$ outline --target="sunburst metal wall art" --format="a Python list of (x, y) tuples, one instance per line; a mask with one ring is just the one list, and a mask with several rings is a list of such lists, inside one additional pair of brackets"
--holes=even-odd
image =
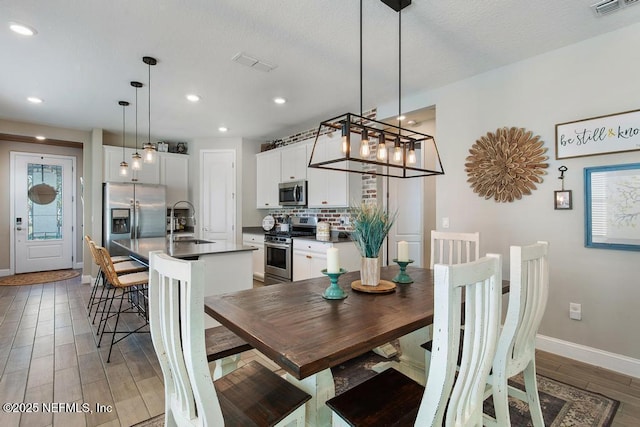
[(523, 195), (529, 195), (543, 180), (542, 175), (546, 174), (548, 156), (544, 155), (548, 149), (543, 147), (544, 143), (539, 136), (533, 136), (532, 132), (522, 128), (510, 127), (499, 128), (495, 133), (489, 132), (477, 140), (469, 150), (470, 154), (466, 159), (465, 167), (468, 177), (468, 181), (476, 194), (487, 199), (493, 199), (498, 202), (512, 202), (517, 199), (521, 199)]

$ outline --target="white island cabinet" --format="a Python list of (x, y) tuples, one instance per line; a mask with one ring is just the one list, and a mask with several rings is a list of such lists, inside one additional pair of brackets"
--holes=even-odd
[(303, 280), (316, 277), (323, 277), (322, 270), (327, 268), (327, 249), (334, 247), (339, 250), (339, 263), (340, 267), (348, 271), (356, 271), (360, 269), (360, 255), (354, 243), (350, 241), (328, 242), (321, 241), (302, 238), (293, 238), (293, 281)]
[(264, 281), (264, 234), (243, 233), (243, 245), (256, 248), (256, 250), (252, 252), (252, 256), (253, 278), (260, 281)]

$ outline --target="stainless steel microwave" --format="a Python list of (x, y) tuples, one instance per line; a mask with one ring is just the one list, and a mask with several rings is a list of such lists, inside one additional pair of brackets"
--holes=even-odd
[(282, 183), (279, 184), (279, 205), (284, 206), (307, 206), (307, 180), (300, 180), (298, 181), (294, 181)]

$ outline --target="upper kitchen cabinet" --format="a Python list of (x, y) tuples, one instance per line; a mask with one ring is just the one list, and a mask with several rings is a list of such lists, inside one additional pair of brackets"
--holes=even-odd
[(166, 202), (168, 207), (173, 206), (176, 202), (189, 199), (188, 194), (188, 186), (189, 156), (181, 154), (168, 153), (160, 152), (158, 156), (160, 172), (160, 184), (166, 185)]
[[(307, 172), (308, 188), (308, 207), (313, 208), (336, 207), (348, 207), (350, 204), (350, 200), (360, 200), (362, 192), (362, 176), (359, 174), (315, 168), (308, 168)], [(318, 138), (315, 148), (314, 161), (320, 161), (338, 158), (343, 156), (341, 152), (341, 138), (333, 138), (323, 135)], [(313, 140), (309, 145), (308, 152), (310, 158), (313, 147)], [(340, 163), (334, 164), (339, 167)]]
[[(104, 161), (103, 178), (103, 182), (131, 182), (134, 177), (133, 172), (129, 165), (129, 172), (127, 176), (121, 176), (119, 172), (119, 167), (123, 157), (123, 148), (114, 146), (103, 146)], [(152, 164), (143, 164), (141, 170), (136, 172), (137, 183), (156, 184), (160, 184), (160, 169), (159, 162)], [(130, 165), (132, 156), (136, 151), (131, 148), (124, 148), (124, 160)]]
[(279, 208), (278, 185), (281, 179), (281, 150), (272, 150), (256, 154), (256, 168), (257, 182), (256, 187), (257, 193), (256, 200), (258, 209)]
[(308, 163), (307, 150), (307, 144), (303, 143), (298, 143), (289, 145), (281, 149), (281, 167), (280, 182), (303, 180), (307, 179), (307, 167)]

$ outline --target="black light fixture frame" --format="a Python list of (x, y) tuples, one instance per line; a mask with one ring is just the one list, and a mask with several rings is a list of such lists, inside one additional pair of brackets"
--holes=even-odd
[[(400, 178), (410, 178), (431, 176), (444, 174), (444, 168), (433, 136), (412, 130), (402, 128), (399, 120), (397, 126), (388, 124), (364, 117), (362, 110), (362, 84), (363, 80), (362, 73), (362, 0), (360, 0), (360, 115), (348, 113), (321, 122), (317, 132), (309, 162), (307, 167), (381, 176)], [(378, 160), (373, 149), (368, 157), (351, 155), (355, 152), (351, 143), (354, 134), (361, 139), (363, 134), (369, 137), (373, 136), (385, 142), (385, 149), (399, 145), (402, 149), (402, 160), (394, 161), (393, 153), (388, 152), (385, 161)], [(333, 131), (341, 131), (342, 138), (346, 138), (346, 149), (342, 150), (342, 155), (328, 160), (317, 160), (316, 150), (320, 137), (326, 134), (332, 135)], [(399, 94), (398, 107), (398, 118), (402, 114), (401, 107), (401, 10), (411, 4), (411, 0), (380, 0), (398, 13), (399, 48), (398, 72), (399, 76), (398, 83)], [(409, 160), (409, 150), (428, 150), (434, 159), (424, 159), (434, 162), (433, 168), (429, 169), (411, 164)]]

